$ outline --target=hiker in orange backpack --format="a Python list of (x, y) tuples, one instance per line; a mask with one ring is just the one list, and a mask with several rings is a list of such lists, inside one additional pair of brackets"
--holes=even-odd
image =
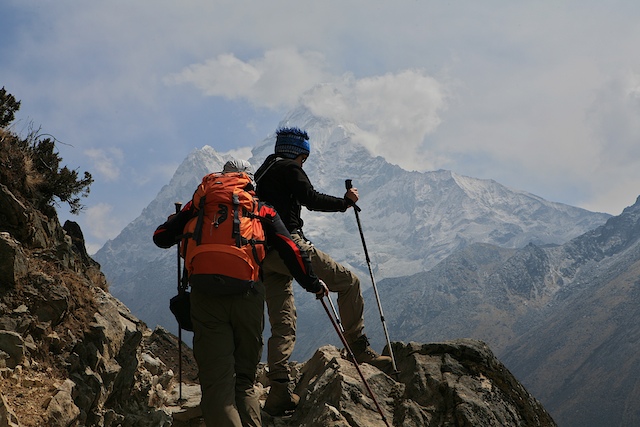
[[(262, 200), (273, 205), (282, 218), (294, 241), (309, 254), (314, 271), (327, 285), (330, 291), (338, 293), (338, 308), (345, 331), (344, 335), (358, 363), (369, 363), (388, 373), (392, 372), (391, 357), (381, 356), (371, 349), (364, 331), (364, 306), (359, 277), (315, 246), (305, 238), (302, 229), (301, 209), (303, 205), (310, 210), (328, 212), (344, 212), (359, 200), (356, 188), (349, 189), (342, 198), (318, 193), (302, 168), (310, 153), (309, 137), (306, 132), (296, 128), (284, 128), (277, 131), (274, 154), (269, 155), (256, 173), (257, 193)], [(294, 272), (289, 270), (278, 253), (270, 252), (265, 259), (263, 267), (267, 306), (272, 332), (268, 342), (268, 364), (271, 389), (264, 408), (267, 413), (276, 416), (296, 408), (300, 397), (291, 392), (289, 385), (291, 381), (288, 362), (294, 347), (296, 332), (296, 317), (292, 284)]]
[(319, 297), (329, 295), (326, 285), (314, 275), (308, 255), (295, 244), (275, 209), (255, 198), (249, 163), (235, 160), (226, 163), (223, 172), (210, 174), (204, 177), (190, 202), (156, 229), (153, 239), (157, 246), (167, 248), (180, 241), (191, 290), (191, 318), (194, 330), (193, 349), (199, 371), (199, 379), (202, 392), (201, 409), (207, 426), (261, 426), (260, 404), (254, 386), (257, 368), (262, 353), (264, 320), (264, 286), (259, 279), (261, 264), (266, 252), (266, 244), (278, 252), (298, 282), (308, 291)]

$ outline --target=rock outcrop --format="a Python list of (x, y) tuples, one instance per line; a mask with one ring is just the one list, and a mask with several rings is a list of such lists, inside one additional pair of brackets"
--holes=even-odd
[(400, 373), (395, 380), (370, 365), (362, 364), (360, 369), (381, 409), (382, 415), (354, 365), (344, 358), (339, 350), (332, 346), (321, 347), (309, 361), (297, 366), (298, 378), (295, 390), (301, 397), (301, 404), (292, 416), (274, 419), (263, 413), (263, 425), (268, 426), (383, 426), (387, 425), (420, 427), (459, 426), (556, 426), (555, 422), (536, 399), (527, 392), (524, 388), (496, 358), (485, 344), (479, 341), (464, 339), (431, 344), (393, 343), (394, 353)]

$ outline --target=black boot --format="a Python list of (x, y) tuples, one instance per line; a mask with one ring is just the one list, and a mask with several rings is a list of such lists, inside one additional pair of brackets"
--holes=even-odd
[(267, 413), (272, 416), (281, 416), (294, 410), (297, 406), (300, 399), (298, 395), (290, 391), (289, 386), (289, 382), (285, 380), (270, 380), (271, 388), (263, 409)]

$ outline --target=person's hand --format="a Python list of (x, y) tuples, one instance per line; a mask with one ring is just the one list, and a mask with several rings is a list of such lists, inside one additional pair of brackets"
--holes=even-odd
[(353, 187), (349, 189), (348, 189), (344, 196), (344, 198), (349, 200), (352, 204), (355, 204), (358, 200), (359, 198), (357, 188)]
[(325, 283), (321, 280), (319, 281), (322, 288), (321, 290), (316, 293), (316, 297), (317, 299), (321, 299), (324, 297), (329, 295), (329, 291), (328, 288)]

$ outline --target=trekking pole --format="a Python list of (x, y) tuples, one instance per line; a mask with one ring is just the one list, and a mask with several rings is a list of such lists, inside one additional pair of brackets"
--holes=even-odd
[[(178, 321), (178, 360), (179, 382), (179, 397), (178, 402), (182, 401), (182, 331), (182, 327)], [(180, 247), (180, 242), (177, 245), (177, 281), (178, 293), (182, 292), (181, 283), (181, 270)], [(176, 214), (179, 214), (182, 204), (179, 202), (174, 202)]]
[[(359, 215), (361, 209), (353, 202), (354, 211), (363, 247), (366, 261), (367, 263), (374, 292), (385, 336), (389, 350), (392, 362), (392, 367), (396, 375), (399, 373), (391, 344), (383, 311), (377, 287), (374, 277), (370, 259), (367, 248)], [(347, 191), (353, 187), (351, 178), (344, 181)]]
[(339, 316), (338, 314), (331, 298), (330, 295), (327, 295), (331, 308), (333, 312), (334, 317), (342, 333), (345, 331)]
[(337, 322), (331, 314), (324, 300), (324, 297), (319, 297), (320, 300), (334, 328), (338, 334), (346, 350), (348, 355), (351, 359), (368, 392), (372, 399), (374, 403), (386, 426), (391, 427), (390, 426), (373, 392), (365, 378), (355, 357), (347, 342), (345, 337), (338, 326)]

